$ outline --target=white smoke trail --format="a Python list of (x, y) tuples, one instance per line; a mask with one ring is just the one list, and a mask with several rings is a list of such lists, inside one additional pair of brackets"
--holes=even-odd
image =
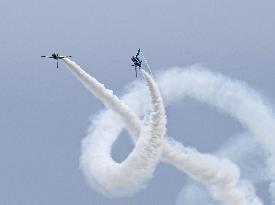
[(220, 146), (216, 154), (217, 155), (222, 157), (227, 156), (231, 160), (236, 163), (239, 167), (243, 176), (250, 181), (254, 183), (258, 183), (268, 181), (268, 178), (266, 166), (266, 158), (268, 157), (268, 153), (264, 150), (257, 139), (252, 137), (251, 133), (245, 132), (233, 136), (226, 140), (224, 144)]
[[(124, 196), (132, 193), (139, 189), (144, 182), (152, 175), (162, 153), (163, 137), (166, 131), (166, 119), (162, 99), (154, 82), (147, 80), (148, 85), (152, 98), (152, 110), (150, 114), (151, 121), (147, 127), (143, 127), (143, 130), (139, 131), (140, 135), (134, 149), (122, 163), (117, 163), (113, 161), (110, 154), (112, 144), (114, 140), (103, 136), (106, 134), (106, 130), (99, 130), (94, 133), (94, 137), (85, 143), (81, 160), (81, 166), (84, 172), (91, 181), (94, 188), (105, 194), (110, 194), (114, 196)], [(101, 84), (95, 79), (89, 75), (73, 62), (68, 59), (64, 59), (65, 63), (72, 72), (83, 84), (107, 106), (119, 111), (124, 120), (128, 120), (131, 121), (131, 113), (126, 105), (121, 101)], [(115, 120), (116, 116), (109, 116), (111, 120)], [(148, 75), (144, 77), (148, 79)]]
[(95, 78), (88, 74), (82, 69), (74, 62), (67, 58), (64, 58), (63, 61), (67, 66), (69, 69), (82, 84), (94, 95), (107, 107), (119, 113), (123, 120), (124, 120), (128, 123), (126, 125), (130, 124), (131, 126), (130, 132), (134, 132), (132, 134), (136, 137), (140, 135), (141, 126), (139, 122), (139, 120), (135, 113), (133, 113), (127, 105), (120, 100), (119, 100), (117, 96), (113, 94), (113, 91), (105, 88), (106, 87), (95, 79)]
[[(161, 83), (160, 87), (165, 90), (168, 99), (179, 99), (186, 95), (195, 99), (213, 106), (237, 119), (244, 127), (249, 129), (252, 134), (260, 141), (262, 145), (269, 154), (269, 158), (267, 159), (268, 171), (269, 171), (268, 176), (271, 181), (269, 190), (272, 198), (272, 204), (275, 204), (275, 191), (274, 187), (275, 175), (275, 149), (274, 151), (275, 143), (274, 135), (275, 131), (275, 119), (271, 109), (254, 90), (248, 88), (244, 83), (231, 80), (230, 79), (218, 74), (214, 74), (208, 71), (202, 70), (196, 70), (182, 71), (175, 69), (166, 73), (159, 78)], [(181, 82), (181, 86), (177, 85)]]
[[(237, 168), (233, 164), (226, 160), (219, 160), (213, 156), (201, 154), (194, 150), (184, 148), (180, 144), (170, 140), (166, 140), (165, 149), (163, 156), (164, 160), (176, 166), (181, 170), (185, 171), (191, 176), (209, 186), (214, 192), (217, 199), (223, 200), (231, 204), (245, 204), (245, 195), (235, 188), (239, 177), (239, 173)], [(125, 112), (124, 109), (117, 109), (126, 106), (122, 103), (117, 106), (113, 106), (119, 103), (117, 98), (115, 98), (115, 103), (110, 102), (113, 97), (109, 97), (105, 103), (104, 101), (105, 95), (98, 98), (103, 99), (104, 104), (119, 113), (123, 113), (122, 118), (127, 118), (123, 120), (127, 122), (128, 126), (133, 128), (133, 130), (141, 126), (137, 119), (135, 120), (128, 120), (135, 116), (133, 114), (129, 117), (126, 116), (130, 111)], [(82, 164), (84, 167), (88, 165), (87, 161), (92, 157), (88, 150), (93, 150), (92, 153), (97, 153), (97, 150), (91, 149), (93, 144), (88, 140), (98, 135), (99, 132), (102, 135), (100, 120), (94, 123), (97, 124), (90, 137), (87, 137), (83, 144), (84, 150), (82, 157)], [(119, 130), (120, 121), (115, 125), (114, 123), (106, 121), (109, 117), (114, 121), (114, 116), (104, 116), (104, 125), (105, 125), (118, 126), (117, 128), (113, 129), (111, 133), (116, 133), (112, 138), (110, 135), (106, 137), (101, 137), (105, 144), (104, 146), (110, 147), (109, 148), (105, 154), (109, 157), (110, 148), (111, 145), (122, 128), (121, 126)], [(94, 86), (89, 85), (89, 83), (94, 85), (95, 79), (90, 77), (85, 73), (84, 81), (82, 76), (84, 72), (80, 70), (80, 68), (66, 59), (65, 63), (73, 67), (73, 72), (79, 76), (81, 81), (87, 84), (86, 87), (90, 88), (94, 94)], [(88, 172), (94, 172), (89, 164), (89, 169), (83, 168), (88, 178), (91, 177)], [(147, 82), (153, 82), (149, 75), (142, 71)], [(98, 156), (97, 160), (101, 160), (106, 156)], [(95, 185), (93, 182), (92, 186), (98, 189), (99, 184)], [(106, 187), (106, 184), (103, 184), (97, 181), (101, 186)], [(89, 180), (95, 182), (94, 178)], [(107, 190), (100, 190), (101, 192), (105, 192)], [(140, 133), (137, 130), (133, 133)], [(112, 113), (107, 113), (107, 115), (112, 115)], [(107, 191), (112, 192), (109, 188)], [(99, 93), (95, 94), (99, 96)], [(135, 122), (132, 125), (131, 122)], [(109, 140), (105, 139), (109, 137)], [(120, 195), (119, 193), (114, 195)]]
[[(247, 179), (245, 180), (242, 179), (239, 184), (241, 189), (245, 192), (247, 197), (255, 197), (255, 189), (252, 183), (261, 183), (267, 181), (266, 168), (265, 163), (266, 157), (266, 153), (261, 148), (258, 141), (252, 137), (251, 139), (251, 134), (246, 132), (235, 136), (228, 139), (218, 150), (217, 155), (223, 157), (225, 156), (236, 163), (239, 166), (242, 173), (242, 178)], [(185, 184), (183, 188), (178, 195), (177, 200), (177, 205), (186, 204), (192, 205), (205, 204), (216, 204), (211, 197), (211, 196), (204, 187), (189, 179), (189, 182)]]

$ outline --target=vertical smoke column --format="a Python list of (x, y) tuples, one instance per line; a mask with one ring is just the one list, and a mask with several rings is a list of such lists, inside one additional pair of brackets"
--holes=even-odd
[(150, 96), (152, 103), (152, 112), (151, 112), (149, 125), (152, 129), (151, 133), (153, 138), (159, 138), (159, 135), (163, 137), (166, 132), (166, 117), (164, 103), (156, 83), (150, 75), (142, 69), (141, 70), (141, 71), (146, 82), (149, 90)]

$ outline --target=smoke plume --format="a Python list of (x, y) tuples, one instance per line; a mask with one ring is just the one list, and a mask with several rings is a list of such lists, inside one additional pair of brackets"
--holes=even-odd
[[(244, 185), (239, 183), (240, 174), (238, 167), (227, 159), (221, 159), (209, 154), (202, 154), (194, 149), (188, 148), (168, 137), (162, 138), (166, 130), (165, 128), (166, 120), (162, 100), (155, 82), (145, 71), (141, 70), (149, 89), (150, 103), (146, 100), (148, 94), (142, 85), (138, 85), (130, 90), (123, 98), (124, 103), (115, 96), (94, 78), (90, 76), (74, 63), (68, 59), (63, 60), (69, 68), (85, 86), (111, 110), (104, 111), (94, 118), (86, 138), (82, 141), (82, 152), (80, 165), (91, 186), (98, 191), (105, 194), (115, 196), (125, 196), (138, 190), (151, 176), (159, 160), (169, 163), (186, 173), (191, 177), (207, 186), (210, 190), (214, 199), (223, 201), (229, 204), (262, 204), (254, 193), (248, 196), (243, 190)], [(263, 146), (272, 154), (271, 146), (266, 142), (271, 140), (274, 118), (271, 110), (253, 90), (247, 88), (244, 84), (210, 72), (206, 70), (193, 69), (187, 70), (172, 69), (159, 76), (158, 83), (166, 104), (176, 100), (180, 100), (185, 96), (189, 96), (200, 101), (216, 107), (239, 120), (242, 125), (248, 129), (261, 140)], [(124, 162), (120, 163), (114, 162), (110, 155), (112, 145), (125, 126), (137, 144)], [(143, 114), (148, 108), (148, 104), (151, 104), (149, 125), (145, 125), (138, 116)], [(269, 175), (272, 182), (274, 178), (272, 163), (273, 155), (268, 159)], [(264, 119), (267, 124), (254, 123), (260, 119)], [(272, 187), (270, 191), (273, 194)]]

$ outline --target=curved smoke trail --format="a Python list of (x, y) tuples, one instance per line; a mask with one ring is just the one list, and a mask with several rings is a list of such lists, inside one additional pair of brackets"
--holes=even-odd
[[(254, 195), (253, 197), (248, 200), (246, 197), (245, 193), (237, 188), (238, 183), (240, 174), (238, 168), (228, 160), (224, 159), (219, 159), (211, 155), (207, 154), (203, 154), (193, 149), (186, 148), (181, 144), (171, 139), (166, 139), (164, 146), (162, 160), (173, 165), (186, 173), (194, 179), (206, 185), (213, 191), (213, 195), (217, 200), (221, 200), (229, 204), (239, 205), (252, 204), (261, 204), (260, 200)], [(149, 76), (145, 71), (141, 70), (144, 76)]]
[[(197, 151), (185, 148), (178, 143), (168, 139), (166, 139), (165, 147), (163, 155), (163, 160), (168, 162), (174, 165), (180, 169), (186, 172), (195, 179), (200, 181), (209, 186), (214, 192), (216, 199), (223, 200), (231, 204), (246, 204), (245, 194), (236, 188), (239, 177), (239, 169), (227, 160), (219, 160), (213, 156), (199, 153)], [(102, 114), (94, 123), (95, 127), (91, 130), (91, 134), (83, 142), (83, 152), (81, 160), (82, 169), (94, 188), (104, 193), (109, 192), (114, 195), (121, 195), (125, 194), (124, 189), (123, 194), (117, 194), (112, 192), (109, 186), (106, 191), (106, 185), (114, 183), (111, 179), (108, 184), (105, 180), (98, 180), (99, 176), (93, 175), (97, 170), (96, 165), (92, 166), (91, 159), (104, 162), (104, 158), (110, 159), (110, 153), (111, 145), (121, 131), (124, 125), (117, 119), (114, 117), (112, 112), (107, 112)], [(134, 129), (141, 127), (141, 123), (134, 113), (129, 117), (125, 116), (130, 112), (124, 112), (123, 109), (119, 110), (118, 108), (122, 108), (126, 104), (120, 103), (121, 106), (114, 106), (115, 103), (103, 101), (103, 103), (120, 114), (121, 116), (134, 133), (139, 133), (139, 131)], [(94, 86), (89, 85), (89, 83), (95, 83), (95, 79), (90, 77), (75, 64), (66, 59), (65, 62), (72, 70), (89, 89), (94, 93)], [(96, 147), (102, 147), (100, 146), (106, 146), (107, 150), (104, 154), (98, 155)], [(98, 141), (95, 145), (89, 141), (93, 140), (99, 133), (101, 137), (101, 145)], [(261, 204), (255, 196), (250, 202), (254, 204)], [(149, 75), (142, 71), (148, 84), (148, 79), (153, 82)], [(104, 133), (102, 131), (107, 124), (108, 127), (108, 133)], [(107, 97), (104, 95), (99, 97), (97, 92), (96, 96), (102, 99)], [(88, 76), (83, 79), (83, 73)], [(116, 96), (114, 102), (119, 102)], [(101, 170), (100, 174), (104, 175), (105, 173)], [(112, 122), (110, 122), (106, 119), (110, 119), (111, 116)], [(137, 118), (128, 121), (132, 117)], [(104, 119), (104, 123), (102, 124), (101, 119)], [(107, 136), (102, 138), (102, 134)], [(96, 145), (95, 149), (91, 149)], [(121, 115), (121, 110), (124, 115)], [(89, 82), (90, 78), (93, 80)], [(112, 190), (115, 187), (111, 187)]]
[[(275, 204), (275, 190), (274, 186), (275, 178), (275, 141), (274, 137), (275, 129), (275, 119), (272, 110), (255, 91), (249, 88), (242, 82), (232, 80), (220, 74), (215, 74), (205, 70), (192, 69), (187, 71), (183, 71), (176, 69), (174, 69), (167, 72), (160, 77), (160, 86), (163, 90), (164, 95), (169, 99), (180, 99), (185, 96), (189, 96), (197, 100), (213, 106), (235, 118), (256, 137), (263, 147), (268, 152), (269, 157), (267, 159), (268, 175), (270, 182), (269, 191), (271, 196), (272, 204)], [(177, 86), (180, 82), (181, 86)]]
[[(86, 141), (81, 160), (81, 166), (86, 176), (91, 179), (93, 187), (104, 194), (110, 194), (114, 196), (123, 196), (135, 192), (153, 173), (162, 153), (163, 137), (166, 131), (166, 118), (162, 100), (156, 85), (153, 81), (147, 80), (148, 85), (152, 102), (152, 110), (150, 114), (151, 121), (147, 127), (141, 127), (142, 130), (138, 130), (140, 135), (137, 141), (134, 149), (122, 163), (115, 162), (111, 157), (111, 147), (115, 139), (105, 137), (106, 130), (98, 130), (94, 132), (94, 136)], [(94, 78), (89, 75), (73, 62), (68, 59), (63, 60), (68, 67), (88, 89), (102, 101), (105, 105), (118, 111), (126, 122), (131, 121), (132, 113), (127, 106), (116, 97), (112, 92), (106, 88)], [(113, 120), (116, 119), (112, 117), (109, 119)], [(149, 77), (145, 75), (145, 80)]]
[[(259, 143), (255, 138), (251, 138), (251, 134), (248, 132), (238, 134), (226, 140), (226, 142), (214, 153), (219, 156), (225, 156), (232, 160), (239, 166), (243, 176), (240, 184), (245, 192), (246, 192), (248, 197), (255, 195), (256, 190), (253, 185), (268, 181), (266, 173), (266, 167), (265, 163), (266, 157), (266, 153), (259, 144)], [(211, 196), (205, 188), (199, 184), (191, 180), (187, 180), (190, 182), (185, 183), (183, 188), (179, 193), (177, 199), (177, 205), (187, 204), (191, 205), (204, 204), (216, 204), (211, 197)]]

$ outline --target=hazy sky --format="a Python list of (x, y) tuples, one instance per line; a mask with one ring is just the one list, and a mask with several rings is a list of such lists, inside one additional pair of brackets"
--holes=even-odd
[[(108, 199), (96, 193), (88, 187), (82, 173), (78, 168), (80, 151), (80, 142), (88, 128), (90, 115), (104, 108), (67, 70), (63, 64), (57, 71), (54, 61), (39, 58), (55, 51), (65, 55), (73, 55), (73, 59), (86, 70), (118, 95), (122, 94), (126, 85), (135, 80), (135, 75), (130, 65), (130, 58), (138, 48), (142, 48), (154, 72), (174, 66), (186, 66), (196, 63), (201, 63), (210, 69), (244, 81), (264, 95), (273, 106), (275, 105), (274, 79), (275, 73), (275, 2), (271, 0), (259, 1), (244, 0), (234, 1), (219, 0), (166, 1), (162, 0), (118, 1), (70, 1), (60, 0), (36, 1), (32, 0), (18, 1), (0, 0), (0, 53), (1, 63), (0, 86), (1, 113), (0, 118), (1, 137), (0, 144), (0, 204), (15, 205), (21, 204), (34, 205), (55, 205), (64, 204), (69, 205), (108, 204), (174, 204), (178, 193), (189, 178), (172, 167), (162, 164), (158, 168), (155, 176), (146, 189), (129, 198), (123, 199)], [(168, 122), (168, 132), (186, 145), (193, 146), (203, 152), (214, 152), (224, 143), (227, 138), (243, 131), (238, 122), (231, 118), (218, 112), (214, 109), (190, 99), (167, 108)], [(132, 147), (126, 131), (116, 144), (113, 151), (114, 159), (121, 160)], [(268, 203), (266, 191), (267, 187), (263, 185), (258, 188), (259, 195)]]

